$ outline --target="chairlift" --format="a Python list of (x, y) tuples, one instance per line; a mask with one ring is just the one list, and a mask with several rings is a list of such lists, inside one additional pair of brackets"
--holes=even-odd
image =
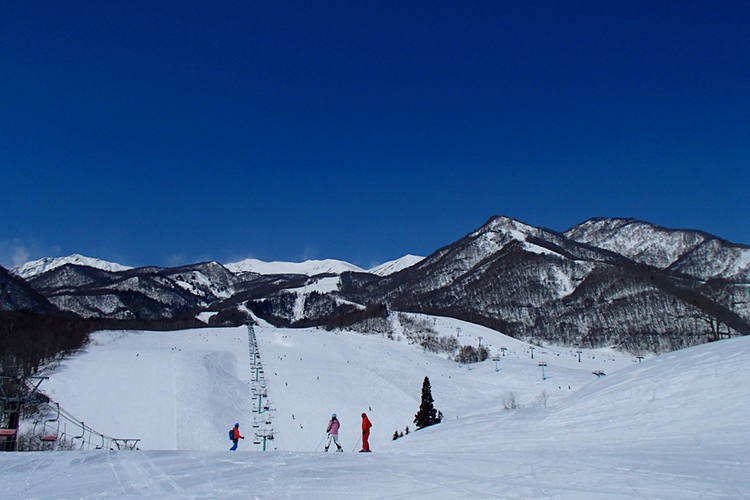
[(55, 442), (58, 440), (60, 421), (59, 423), (60, 411), (59, 403), (55, 403), (56, 408), (57, 412), (55, 417), (46, 420), (43, 425), (42, 434), (40, 438), (42, 442)]
[(99, 435), (100, 438), (101, 436), (101, 445), (96, 445), (95, 448), (97, 450), (106, 449), (106, 444), (105, 439), (103, 435)]
[(72, 436), (74, 439), (83, 439), (83, 438), (85, 434), (85, 427), (84, 422), (77, 422), (77, 424), (81, 426), (81, 433), (80, 435)]
[(74, 444), (80, 443), (77, 449), (84, 449), (85, 444), (86, 444), (84, 436), (86, 431), (85, 426), (83, 422), (71, 421), (72, 424), (77, 425), (81, 427), (81, 432), (77, 435), (70, 435), (70, 442), (71, 446), (76, 445)]

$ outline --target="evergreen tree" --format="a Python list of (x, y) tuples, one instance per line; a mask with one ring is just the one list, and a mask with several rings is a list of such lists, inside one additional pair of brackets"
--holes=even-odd
[(431, 392), (431, 385), (428, 377), (425, 377), (422, 387), (422, 396), (419, 410), (415, 415), (414, 422), (418, 430), (438, 423), (442, 420), (442, 413), (437, 411), (434, 407)]

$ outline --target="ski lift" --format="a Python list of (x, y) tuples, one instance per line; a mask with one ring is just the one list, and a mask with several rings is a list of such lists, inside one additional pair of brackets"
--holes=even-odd
[(107, 447), (106, 441), (104, 435), (98, 434), (91, 434), (90, 432), (89, 438), (89, 442), (90, 442), (91, 438), (95, 435), (101, 438), (101, 444), (94, 445), (96, 450), (106, 449)]
[(116, 438), (112, 439), (112, 443), (117, 450), (132, 450), (136, 449), (137, 444), (141, 439), (128, 439)]
[(79, 449), (83, 449), (85, 444), (85, 438), (84, 440), (85, 432), (85, 426), (83, 422), (70, 422), (81, 427), (81, 433), (78, 435), (70, 435), (71, 441), (71, 445), (76, 444), (80, 442)]
[(59, 423), (60, 411), (59, 403), (55, 403), (56, 411), (56, 415), (52, 418), (45, 420), (40, 438), (41, 442), (55, 442), (58, 440), (60, 421)]
[(81, 427), (81, 433), (80, 435), (72, 436), (74, 439), (83, 439), (85, 432), (85, 427), (84, 422), (80, 421), (82, 422), (77, 422)]

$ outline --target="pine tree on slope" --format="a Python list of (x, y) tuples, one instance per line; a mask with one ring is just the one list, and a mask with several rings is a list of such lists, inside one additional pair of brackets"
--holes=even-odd
[(422, 396), (419, 410), (415, 415), (414, 422), (418, 430), (438, 423), (442, 420), (442, 413), (437, 411), (434, 407), (431, 392), (431, 385), (428, 377), (425, 377), (422, 387)]

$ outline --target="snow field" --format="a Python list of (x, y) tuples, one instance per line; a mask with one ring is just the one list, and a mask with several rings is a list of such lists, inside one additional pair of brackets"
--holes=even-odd
[[(190, 330), (179, 332), (98, 332), (88, 350), (64, 361), (42, 386), (62, 406), (94, 428), (111, 436), (142, 438), (142, 451), (109, 451), (0, 454), (0, 498), (88, 498), (137, 496), (147, 498), (387, 498), (724, 499), (749, 498), (750, 396), (750, 338), (741, 338), (700, 346), (639, 362), (610, 350), (582, 351), (580, 364), (575, 350), (536, 347), (532, 360), (530, 346), (487, 329), (447, 318), (429, 318), (440, 335), (458, 334), (461, 343), (490, 345), (493, 356), (504, 346), (508, 349), (497, 365), (492, 361), (464, 367), (406, 342), (348, 332), (255, 328), (266, 377), (276, 436), (265, 454), (247, 438), (234, 453), (225, 433), (238, 420), (246, 437), (252, 435), (253, 406), (247, 328)], [(430, 377), (435, 405), (445, 416), (444, 422), (392, 442), (393, 431), (413, 426), (425, 374)], [(331, 412), (336, 412), (342, 423), (341, 438), (346, 454), (322, 453), (320, 444)], [(360, 437), (360, 416), (364, 410), (372, 421), (371, 454), (350, 453)], [(512, 390), (524, 408), (504, 411), (503, 400)], [(542, 391), (548, 394), (547, 406), (533, 404)], [(546, 362), (546, 380), (542, 380), (540, 361)], [(600, 379), (590, 373), (598, 369), (608, 374)]]
[(224, 449), (217, 444), (218, 435), (225, 435), (237, 418), (252, 412), (248, 382), (251, 378), (246, 329), (202, 329), (176, 332), (98, 332), (92, 335), (92, 343), (81, 353), (65, 360), (50, 376), (43, 389), (53, 400), (94, 429), (113, 437), (141, 439), (140, 449), (177, 449), (208, 450)]

